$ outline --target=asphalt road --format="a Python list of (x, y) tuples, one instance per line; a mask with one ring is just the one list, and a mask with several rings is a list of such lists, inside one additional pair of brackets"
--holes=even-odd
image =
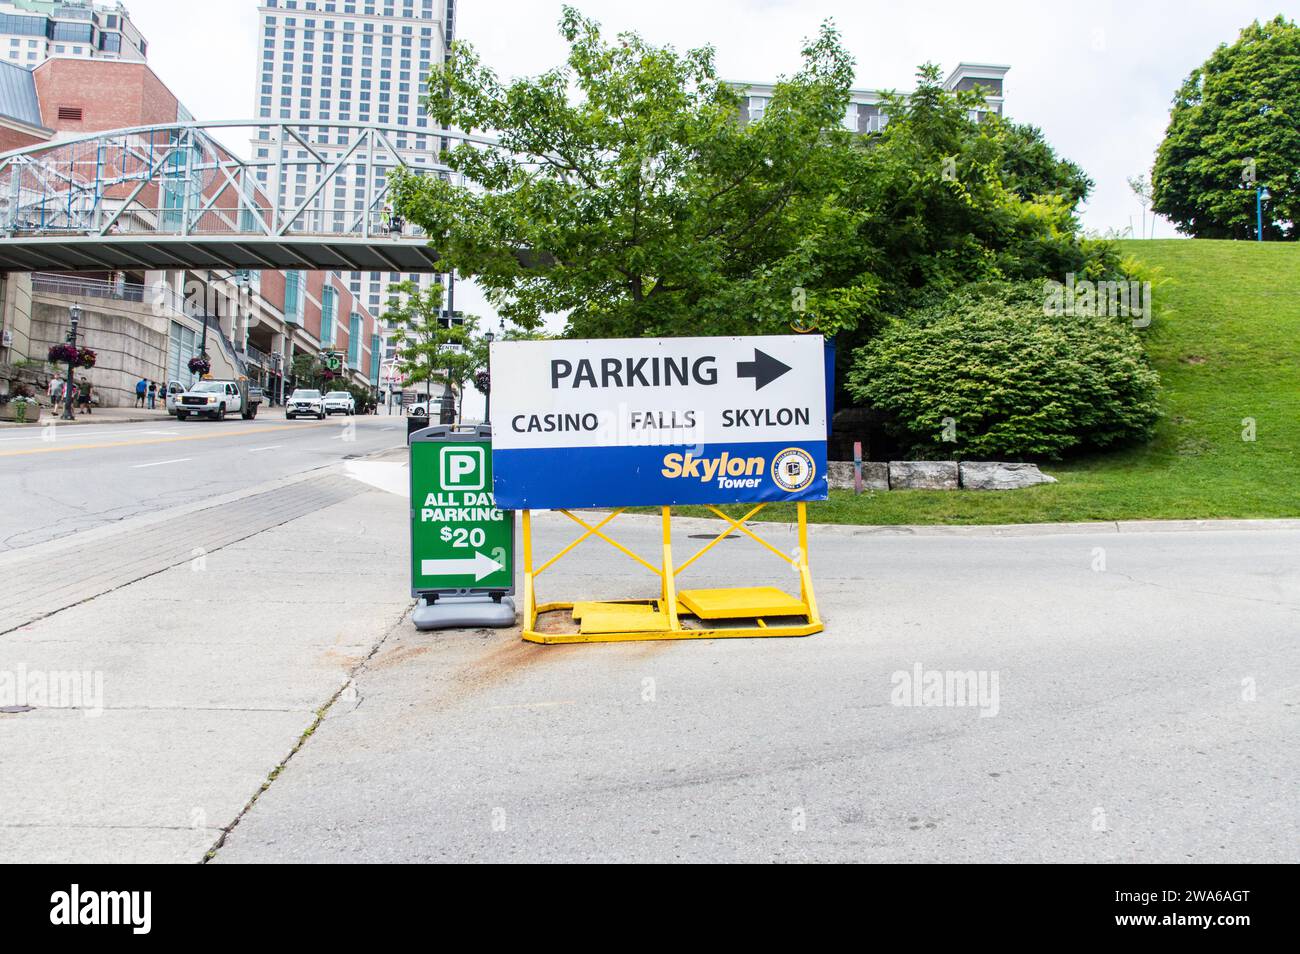
[[(809, 550), (827, 631), (810, 637), (550, 646), (520, 643), (517, 630), (419, 634), (407, 622), (391, 634), (217, 852), (216, 861), (523, 861), (1300, 862), (1300, 559), (1300, 528), (1167, 532), (1102, 525), (1082, 532), (976, 530), (934, 534), (814, 527)], [(541, 599), (650, 596), (654, 579), (601, 543), (581, 547), (542, 577)], [(683, 585), (794, 584), (771, 556), (748, 541), (726, 541), (718, 559), (693, 566)], [(653, 555), (655, 518), (630, 518), (610, 527), (618, 540)], [(574, 533), (557, 514), (538, 520), (541, 558), (556, 552)], [(705, 526), (687, 524), (677, 544), (690, 553)], [(945, 689), (953, 675), (971, 674), (973, 695)], [(768, 530), (779, 548), (795, 544), (790, 527)]]
[(382, 416), (331, 417), (325, 421), (284, 419), (281, 413), (269, 412), (253, 420), (162, 422), (92, 425), (36, 430), (0, 429), (0, 498), (8, 504), (0, 510), (0, 553), (157, 511), (210, 498), (405, 443), (405, 418)]

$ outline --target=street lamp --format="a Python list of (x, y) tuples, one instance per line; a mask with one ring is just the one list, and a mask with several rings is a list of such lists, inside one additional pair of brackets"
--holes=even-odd
[(1263, 202), (1267, 200), (1271, 197), (1267, 188), (1260, 185), (1257, 189), (1257, 241), (1263, 242), (1263, 233), (1262, 235), (1263, 221), (1262, 210)]
[[(490, 409), (490, 392), (491, 384), (489, 376), (485, 390), (485, 417), (484, 424), (491, 424)], [(485, 333), (485, 338), (490, 350), (490, 346), (495, 339), (495, 334), (490, 330)]]
[(73, 407), (74, 369), (76, 361), (77, 333), (81, 312), (80, 305), (74, 302), (69, 309), (70, 327), (68, 338), (71, 349), (68, 365), (65, 399), (65, 407), (62, 420), (74, 420)]

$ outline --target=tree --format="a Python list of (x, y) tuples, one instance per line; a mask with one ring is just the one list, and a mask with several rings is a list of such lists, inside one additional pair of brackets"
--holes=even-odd
[(1048, 194), (1065, 199), (1072, 210), (1087, 199), (1095, 183), (1076, 163), (1057, 155), (1038, 127), (998, 119), (1004, 134), (1003, 144), (1004, 156), (1001, 165), (1001, 178), (1006, 186), (1027, 202)]
[[(1146, 175), (1128, 177), (1127, 182), (1138, 200), (1142, 210), (1142, 238), (1147, 238), (1146, 214), (1152, 198), (1152, 188), (1150, 180)], [(1154, 220), (1152, 226), (1152, 236), (1154, 232)]]
[(1300, 108), (1300, 27), (1280, 16), (1266, 23), (1255, 22), (1243, 29), (1234, 45), (1221, 45), (1203, 65), (1192, 71), (1175, 96), (1166, 135), (1158, 149), (1153, 174), (1153, 210), (1171, 219), (1182, 233), (1201, 238), (1255, 238), (1257, 188), (1267, 188), (1271, 197), (1265, 206), (1264, 237), (1276, 239), (1296, 239), (1295, 219), (1300, 199), (1300, 128), (1297, 124)]
[(399, 340), (395, 351), (398, 371), (406, 382), (424, 381), (432, 399), (434, 380), (460, 382), (477, 370), (483, 357), (476, 339), (477, 318), (465, 315), (461, 321), (452, 321), (443, 311), (443, 285), (433, 284), (423, 291), (412, 281), (390, 285), (385, 319), (393, 326)]
[[(497, 311), (519, 328), (537, 328), (547, 313), (567, 313), (569, 333), (596, 337), (789, 330), (792, 295), (806, 257), (803, 243), (834, 184), (836, 156), (828, 144), (848, 142), (841, 125), (854, 66), (829, 22), (804, 48), (802, 69), (778, 84), (761, 121), (743, 122), (739, 92), (718, 78), (711, 47), (682, 52), (649, 44), (632, 32), (607, 43), (596, 23), (566, 6), (559, 27), (570, 48), (566, 66), (506, 85), (463, 43), (454, 44), (449, 57), (428, 79), (429, 112), (440, 125), (492, 131), (500, 137), (500, 150), (462, 144), (443, 156), (448, 165), (481, 188), (465, 189), (443, 179), (406, 172), (394, 177), (395, 206), (425, 229), (447, 263), (476, 278)], [(841, 292), (822, 303), (824, 325), (854, 322), (861, 301)]]

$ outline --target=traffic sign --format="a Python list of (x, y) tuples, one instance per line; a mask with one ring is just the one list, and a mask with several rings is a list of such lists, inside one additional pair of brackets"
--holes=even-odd
[(496, 426), (493, 454), (496, 498), (505, 508), (522, 509), (826, 499), (827, 493), (825, 363), (823, 338), (816, 335), (706, 338), (504, 341), (491, 344), (492, 410)]
[(511, 594), (514, 590), (514, 513), (498, 508), (492, 489), (492, 462), (490, 430), (484, 427), (460, 432), (444, 425), (419, 430), (411, 436), (410, 457), (411, 506), (411, 564), (412, 594), (490, 592)]

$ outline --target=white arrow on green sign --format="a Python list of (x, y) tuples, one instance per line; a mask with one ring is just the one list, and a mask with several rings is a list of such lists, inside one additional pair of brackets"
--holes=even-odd
[(421, 561), (421, 575), (428, 576), (473, 575), (476, 583), (496, 571), (504, 568), (503, 564), (480, 552), (476, 552), (473, 558), (451, 559), (426, 559)]

